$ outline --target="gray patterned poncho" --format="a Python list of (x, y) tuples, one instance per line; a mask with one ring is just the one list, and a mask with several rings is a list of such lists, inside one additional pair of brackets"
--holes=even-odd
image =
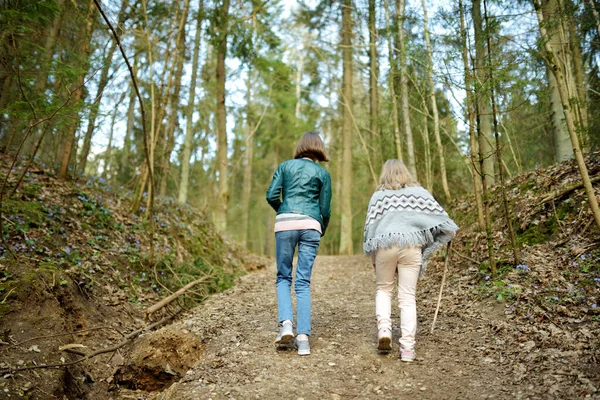
[(376, 250), (396, 245), (403, 247), (421, 245), (423, 262), (420, 273), (423, 274), (426, 268), (428, 258), (433, 252), (448, 242), (454, 237), (458, 227), (441, 206), (426, 189), (419, 186), (415, 186), (394, 190), (379, 190), (374, 193), (369, 203), (364, 230), (363, 250), (368, 255), (372, 255)]

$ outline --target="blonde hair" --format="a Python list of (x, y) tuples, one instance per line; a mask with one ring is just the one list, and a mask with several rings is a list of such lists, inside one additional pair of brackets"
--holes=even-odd
[(419, 184), (412, 176), (405, 165), (401, 160), (393, 159), (388, 159), (383, 166), (377, 190), (395, 190), (400, 189), (406, 186), (418, 186)]
[(294, 154), (295, 159), (303, 158), (307, 157), (315, 161), (320, 161), (325, 162), (329, 161), (325, 148), (324, 144), (322, 140), (319, 135), (313, 132), (306, 132), (301, 138), (297, 144)]

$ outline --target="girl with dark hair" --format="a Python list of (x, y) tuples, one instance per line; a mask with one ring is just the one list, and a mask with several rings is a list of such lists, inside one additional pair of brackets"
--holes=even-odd
[[(325, 234), (330, 218), (331, 184), (329, 173), (316, 162), (328, 162), (323, 142), (317, 133), (307, 132), (300, 139), (294, 153), (294, 159), (283, 162), (278, 166), (266, 195), (267, 201), (277, 213), (275, 225), (277, 274), (276, 281), (276, 288), (278, 304), (278, 319), (280, 330), (276, 338), (276, 345), (283, 346), (296, 345), (299, 355), (310, 355), (309, 337), (311, 332), (311, 305), (310, 282), (314, 262), (321, 237)], [(297, 318), (296, 337), (294, 337), (291, 294), (293, 258), (296, 247), (298, 248), (298, 256), (294, 288), (297, 302)]]

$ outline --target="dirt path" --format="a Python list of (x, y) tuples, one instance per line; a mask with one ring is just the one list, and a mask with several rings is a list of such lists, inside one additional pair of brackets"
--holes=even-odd
[[(511, 374), (509, 361), (483, 351), (494, 338), (487, 320), (476, 318), (457, 318), (441, 314), (434, 335), (429, 335), (436, 299), (433, 288), (438, 282), (427, 283), (427, 276), (420, 286), (417, 361), (409, 365), (399, 361), (397, 340), (390, 355), (379, 355), (376, 350), (376, 329), (374, 321), (374, 273), (364, 257), (332, 257), (320, 256), (314, 269), (313, 282), (313, 319), (312, 354), (307, 357), (299, 357), (295, 351), (277, 351), (274, 346), (276, 330), (276, 304), (273, 266), (267, 271), (247, 276), (234, 289), (213, 297), (181, 322), (179, 328), (196, 333), (205, 341), (204, 352), (199, 363), (183, 379), (155, 397), (162, 399), (270, 399), (403, 398), (420, 399), (545, 398), (537, 388), (520, 386), (509, 381)], [(394, 306), (394, 338), (399, 337), (398, 310)]]

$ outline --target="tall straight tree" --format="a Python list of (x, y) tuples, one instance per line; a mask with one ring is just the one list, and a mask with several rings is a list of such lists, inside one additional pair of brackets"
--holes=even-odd
[(547, 22), (545, 17), (543, 4), (541, 0), (533, 0), (534, 7), (537, 15), (542, 42), (544, 43), (545, 55), (545, 59), (556, 81), (559, 92), (563, 110), (573, 151), (584, 186), (592, 214), (598, 228), (600, 229), (600, 210), (595, 192), (590, 180), (586, 165), (581, 151), (569, 98), (564, 67), (554, 52), (554, 48), (551, 44), (551, 38), (546, 26), (553, 24)]
[(174, 87), (169, 99), (170, 108), (171, 110), (168, 121), (168, 129), (165, 133), (163, 152), (161, 156), (161, 177), (159, 193), (162, 196), (166, 196), (168, 180), (170, 168), (170, 158), (175, 142), (175, 131), (179, 124), (180, 95), (186, 46), (185, 43), (185, 26), (187, 22), (189, 11), (190, 0), (185, 0), (183, 12), (179, 28), (177, 39), (175, 55)]
[[(405, 10), (406, 0), (396, 0), (397, 37), (400, 83), (401, 113), (404, 129), (404, 136), (406, 141), (407, 159), (407, 166), (412, 175), (417, 178), (415, 150), (410, 117), (408, 85), (408, 78), (407, 57), (405, 47), (404, 25), (405, 17)], [(403, 159), (402, 154), (397, 154), (398, 159)]]
[(385, 14), (385, 21), (388, 28), (388, 55), (390, 68), (388, 75), (388, 81), (391, 103), (393, 125), (395, 149), (396, 151), (396, 158), (402, 159), (402, 150), (398, 111), (397, 96), (394, 83), (394, 77), (397, 67), (396, 59), (394, 57), (392, 29), (389, 29), (390, 25), (390, 14), (388, 0), (384, 0)]
[(485, 43), (485, 34), (483, 30), (483, 26), (481, 10), (481, 0), (473, 0), (472, 5), (472, 17), (474, 26), (475, 42), (475, 66), (474, 82), (476, 109), (478, 114), (477, 118), (479, 122), (479, 130), (478, 139), (479, 151), (482, 156), (483, 166), (481, 173), (487, 176), (487, 181), (488, 187), (492, 186), (495, 182), (494, 167), (494, 153), (491, 140), (492, 136), (491, 125), (492, 127), (492, 115), (490, 101), (487, 86), (487, 75), (485, 69), (486, 58)]
[[(111, 44), (104, 60), (99, 81), (96, 95), (90, 109), (88, 120), (88, 124), (80, 156), (78, 167), (79, 172), (84, 173), (87, 164), (93, 133), (96, 126), (96, 120), (98, 116), (101, 102), (104, 91), (108, 83), (109, 77), (109, 71), (112, 64), (112, 60), (117, 46), (116, 41), (111, 40)], [(120, 26), (124, 21), (125, 15), (125, 11), (128, 6), (128, 0), (124, 0), (122, 3), (118, 19), (118, 25)]]
[(440, 165), (440, 170), (443, 190), (447, 201), (451, 201), (451, 198), (446, 173), (446, 165), (444, 153), (440, 135), (439, 116), (435, 92), (435, 87), (433, 77), (433, 53), (429, 35), (428, 14), (425, 0), (422, 0), (424, 31), (428, 61), (428, 85), (429, 95), (433, 120), (434, 137), (435, 137)]
[(217, 147), (217, 158), (219, 181), (215, 209), (214, 219), (215, 225), (221, 232), (225, 232), (227, 227), (227, 208), (229, 196), (228, 181), (228, 166), (227, 143), (226, 120), (225, 93), (226, 74), (225, 63), (227, 51), (227, 43), (228, 23), (230, 0), (223, 0), (216, 23), (217, 34), (216, 49), (217, 54), (216, 77), (216, 102), (217, 100), (216, 113)]
[(197, 83), (198, 70), (201, 41), (202, 27), (204, 9), (203, 0), (199, 0), (199, 7), (196, 18), (196, 28), (193, 51), (192, 64), (192, 73), (188, 96), (187, 106), (185, 110), (186, 118), (186, 130), (182, 153), (181, 168), (181, 178), (179, 187), (178, 202), (183, 205), (187, 200), (189, 184), (189, 180), (190, 160), (194, 135), (193, 128), (193, 117), (195, 101), (195, 95)]
[[(91, 52), (91, 41), (94, 25), (96, 8), (93, 0), (90, 0), (87, 6), (87, 13), (84, 32), (83, 41), (81, 49), (81, 55), (83, 62), (83, 70), (86, 71), (79, 74), (74, 92), (72, 97), (75, 104), (82, 100), (84, 93), (84, 83), (87, 72), (88, 59)], [(61, 162), (58, 174), (59, 178), (64, 179), (67, 177), (69, 165), (71, 161), (73, 148), (75, 143), (75, 139), (78, 122), (78, 118), (74, 118), (68, 128), (62, 153)]]
[(340, 241), (339, 254), (353, 254), (352, 227), (352, 177), (353, 173), (352, 158), (352, 109), (353, 95), (352, 97), (353, 83), (352, 18), (352, 0), (344, 0), (342, 7), (342, 20), (341, 41), (343, 65), (342, 90), (342, 104), (343, 114), (342, 137), (342, 174), (341, 207)]
[[(376, 16), (376, 0), (369, 0), (368, 11), (369, 41), (369, 76), (370, 122), (371, 143), (379, 145), (370, 147), (374, 150), (375, 154), (379, 154), (379, 151), (381, 143), (379, 131), (379, 112), (378, 75), (379, 77), (378, 64), (377, 37)], [(376, 162), (381, 157), (375, 157)]]
[(464, 14), (463, 4), (462, 0), (458, 1), (460, 20), (460, 27), (462, 47), (462, 58), (464, 69), (464, 74), (466, 97), (466, 115), (469, 126), (470, 152), (470, 161), (472, 169), (473, 187), (474, 194), (478, 215), (478, 223), (481, 230), (485, 229), (485, 223), (483, 207), (481, 195), (481, 182), (479, 174), (475, 161), (475, 157), (478, 152), (477, 140), (475, 128), (475, 122), (473, 106), (473, 97), (468, 53), (469, 53)]

